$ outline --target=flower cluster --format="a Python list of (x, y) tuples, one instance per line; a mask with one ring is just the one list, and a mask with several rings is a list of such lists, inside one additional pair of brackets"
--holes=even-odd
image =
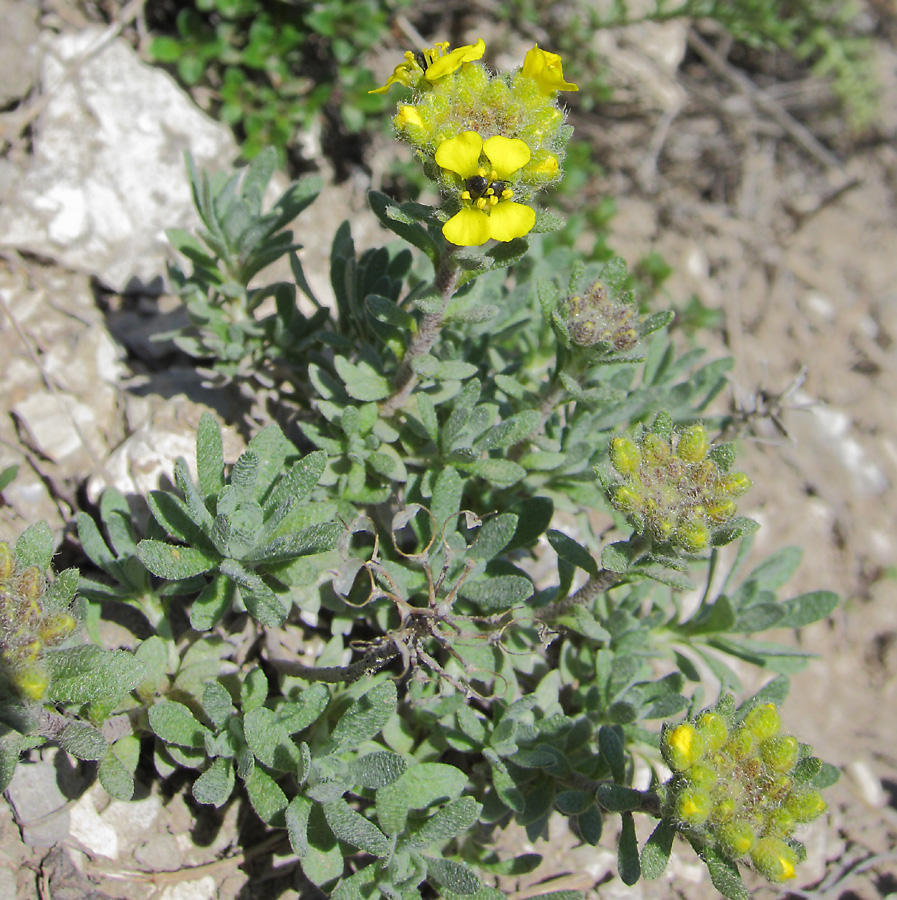
[(782, 882), (793, 878), (802, 848), (792, 837), (797, 825), (814, 821), (827, 807), (819, 791), (809, 783), (819, 767), (800, 763), (811, 758), (794, 736), (782, 734), (780, 714), (773, 702), (753, 707), (741, 722), (722, 709), (704, 711), (694, 720), (664, 729), (660, 748), (673, 773), (665, 798), (665, 814), (684, 832), (708, 842), (731, 861), (749, 859), (756, 870), (769, 881)]
[(42, 572), (35, 566), (21, 566), (8, 543), (0, 542), (0, 681), (11, 687), (21, 698), (28, 700), (41, 700), (49, 685), (49, 677), (41, 659), (46, 649), (59, 645), (71, 635), (77, 626), (76, 620), (68, 611), (51, 609), (45, 597), (48, 585)]
[(609, 497), (616, 508), (627, 515), (638, 533), (648, 532), (657, 540), (673, 544), (693, 553), (702, 551), (711, 540), (713, 528), (731, 519), (737, 511), (735, 500), (751, 487), (750, 479), (743, 473), (729, 471), (735, 455), (731, 444), (712, 446), (706, 428), (693, 424), (674, 437), (668, 415), (660, 414), (649, 429), (632, 437), (620, 436), (613, 439), (610, 446), (611, 462), (620, 479), (608, 487)]
[(489, 240), (509, 241), (530, 233), (536, 222), (536, 211), (527, 203), (534, 193), (560, 179), (564, 149), (570, 133), (556, 99), (558, 90), (575, 91), (577, 86), (564, 80), (560, 57), (535, 46), (527, 53), (522, 66), (510, 75), (493, 75), (480, 62), (486, 47), (481, 39), (477, 43), (450, 50), (447, 42), (417, 53), (409, 52), (378, 93), (397, 83), (412, 90), (411, 103), (401, 103), (393, 122), (399, 137), (411, 145), (424, 168), (445, 193), (447, 212), (451, 214), (442, 231), (447, 241), (459, 246), (478, 246)]
[(638, 307), (626, 298), (612, 299), (603, 283), (597, 280), (586, 292), (567, 298), (567, 329), (572, 343), (582, 347), (589, 347), (601, 343), (610, 344), (617, 353), (631, 350), (640, 338)]

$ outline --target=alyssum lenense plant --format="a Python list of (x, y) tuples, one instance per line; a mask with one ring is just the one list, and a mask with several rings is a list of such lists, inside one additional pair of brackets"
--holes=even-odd
[[(240, 177), (214, 179), (190, 169), (203, 230), (172, 235), (193, 269), (172, 268), (193, 320), (179, 344), (252, 394), (257, 407), (284, 424), (262, 428), (232, 466), (224, 460), (220, 427), (206, 414), (197, 432), (195, 470), (179, 459), (172, 489), (149, 493), (150, 522), (141, 540), (124, 497), (108, 491), (100, 506), (101, 525), (80, 513), (78, 535), (95, 572), (77, 585), (72, 571), (48, 578), (53, 543), (47, 526), (33, 526), (12, 547), (0, 544), (0, 656), (8, 696), (0, 710), (0, 780), (7, 785), (21, 751), (51, 739), (79, 758), (99, 761), (99, 779), (112, 797), (130, 798), (142, 746), (161, 775), (192, 769), (192, 797), (219, 808), (241, 794), (295, 853), (299, 889), (312, 882), (339, 900), (419, 900), (423, 891), (488, 900), (504, 896), (493, 882), (537, 867), (538, 853), (501, 860), (491, 848), (495, 831), (515, 820), (535, 842), (553, 815), (568, 816), (584, 843), (600, 843), (606, 817), (620, 815), (619, 874), (626, 884), (662, 875), (677, 833), (690, 842), (727, 898), (743, 898), (742, 864), (774, 883), (794, 878), (803, 851), (795, 830), (824, 812), (820, 791), (838, 775), (782, 729), (778, 707), (808, 654), (755, 637), (772, 628), (798, 628), (829, 615), (838, 600), (823, 590), (783, 600), (777, 594), (799, 563), (800, 551), (784, 547), (742, 576), (756, 524), (736, 511), (751, 481), (734, 467), (735, 448), (711, 437), (727, 423), (705, 411), (724, 383), (728, 360), (701, 364), (698, 349), (679, 357), (664, 330), (670, 314), (640, 315), (622, 259), (587, 268), (567, 249), (545, 256), (528, 235), (553, 223), (530, 205), (534, 191), (560, 177), (567, 132), (556, 91), (569, 89), (558, 57), (536, 46), (515, 73), (496, 75), (482, 67), (482, 43), (410, 53), (389, 79), (411, 93), (399, 104), (395, 126), (444, 193), (439, 209), (370, 194), (378, 219), (406, 244), (356, 254), (347, 222), (337, 231), (330, 261), (336, 311), (298, 312), (297, 287), (310, 296), (286, 220), (314, 198), (310, 183), (294, 186), (269, 214), (260, 209), (273, 154), (261, 154)], [(145, 617), (132, 653), (93, 646), (101, 603), (128, 603)], [(755, 664), (776, 676), (738, 707), (732, 697), (743, 688), (727, 657)], [(277, 255), (289, 255), (295, 282), (249, 288), (250, 279)], [(705, 585), (696, 610), (686, 612), (681, 599), (700, 573)], [(636, 818), (657, 822), (640, 851)], [(718, 547), (741, 541), (724, 574)], [(271, 294), (277, 310), (260, 318), (261, 299)], [(611, 519), (621, 539), (604, 538)]]

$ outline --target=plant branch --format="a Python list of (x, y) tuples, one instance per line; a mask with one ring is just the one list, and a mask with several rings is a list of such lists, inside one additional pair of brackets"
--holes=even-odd
[(547, 621), (552, 621), (577, 606), (583, 606), (589, 603), (600, 594), (615, 586), (622, 579), (618, 573), (602, 568), (575, 592), (560, 600), (549, 604), (540, 611), (540, 618)]
[(418, 381), (418, 377), (411, 365), (415, 358), (428, 354), (441, 330), (448, 303), (456, 291), (458, 284), (459, 265), (452, 257), (450, 250), (442, 256), (433, 282), (441, 298), (441, 307), (438, 312), (425, 314), (416, 333), (411, 342), (399, 367), (396, 378), (396, 391), (384, 402), (380, 412), (385, 418), (394, 415), (405, 403)]

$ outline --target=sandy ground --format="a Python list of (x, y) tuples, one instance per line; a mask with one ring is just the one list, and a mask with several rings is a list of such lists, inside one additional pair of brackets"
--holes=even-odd
[[(745, 511), (763, 524), (753, 552), (758, 558), (783, 542), (805, 548), (804, 563), (791, 585), (794, 594), (817, 587), (835, 590), (846, 599), (830, 620), (807, 629), (796, 639), (821, 657), (795, 678), (786, 710), (790, 726), (824, 758), (845, 767), (847, 775), (833, 791), (829, 821), (812, 829), (800, 896), (870, 900), (897, 894), (897, 569), (897, 435), (894, 428), (897, 351), (897, 55), (885, 32), (878, 40), (883, 89), (881, 121), (865, 136), (848, 135), (827, 91), (811, 78), (783, 86), (752, 72), (786, 119), (774, 120), (751, 91), (742, 90), (709, 66), (694, 48), (670, 76), (681, 91), (679, 102), (663, 105), (633, 82), (627, 86), (636, 100), (626, 114), (600, 109), (573, 121), (593, 142), (595, 156), (612, 175), (594, 182), (583, 201), (613, 192), (620, 210), (612, 225), (614, 248), (629, 260), (655, 249), (677, 270), (665, 287), (670, 303), (682, 309), (692, 295), (722, 314), (720, 328), (696, 336), (712, 356), (731, 354), (737, 359), (728, 393), (715, 408), (738, 412), (744, 422), (741, 462), (756, 482)], [(240, 870), (216, 868), (214, 862), (239, 823), (217, 823), (217, 838), (184, 843), (191, 819), (182, 802), (164, 796), (164, 809), (154, 820), (154, 852), (144, 851), (143, 870), (159, 862), (173, 841), (183, 865), (210, 864), (189, 882), (172, 878), (135, 885), (105, 880), (100, 895), (71, 870), (52, 897), (107, 895), (137, 897), (281, 897), (276, 859), (248, 885)], [(606, 874), (614, 861), (602, 851), (580, 849), (561, 827), (543, 847), (552, 889), (598, 887), (597, 896), (711, 896), (705, 877), (684, 852), (671, 869), (673, 879), (630, 892)], [(82, 316), (94, 301), (88, 284), (36, 259), (23, 260), (30, 277), (22, 279), (21, 260), (0, 259), (0, 277), (21, 287), (54, 284), (55, 304)], [(50, 898), (47, 849), (25, 845), (4, 803), (0, 815), (3, 854), (18, 874), (19, 898)], [(41, 463), (60, 509), (76, 504), (79, 472)], [(799, 144), (787, 121), (802, 122), (825, 147), (822, 154)], [(4, 321), (0, 333), (6, 351), (27, 365), (18, 334)], [(523, 882), (506, 886), (520, 900), (538, 891)], [(111, 864), (80, 858), (86, 872), (108, 871)], [(140, 869), (140, 859), (117, 860), (118, 869)], [(183, 884), (200, 885), (194, 895), (172, 892)], [(630, 50), (652, 37), (629, 36)], [(3, 436), (8, 444), (20, 438), (14, 427)], [(761, 886), (758, 897), (782, 893)], [(4, 419), (13, 400), (5, 395)]]

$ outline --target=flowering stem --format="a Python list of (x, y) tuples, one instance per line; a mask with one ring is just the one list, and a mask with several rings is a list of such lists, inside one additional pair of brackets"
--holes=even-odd
[(577, 606), (582, 606), (589, 603), (600, 594), (615, 586), (621, 579), (621, 574), (602, 568), (576, 591), (560, 600), (549, 604), (540, 610), (540, 618), (550, 621), (557, 618)]
[(458, 286), (459, 265), (452, 257), (452, 251), (448, 250), (442, 256), (435, 275), (434, 284), (441, 300), (441, 309), (437, 312), (425, 314), (416, 333), (412, 339), (396, 375), (396, 390), (382, 405), (381, 412), (384, 417), (392, 416), (404, 405), (418, 381), (418, 376), (413, 370), (411, 364), (414, 359), (429, 353), (441, 329), (448, 303), (455, 293)]

